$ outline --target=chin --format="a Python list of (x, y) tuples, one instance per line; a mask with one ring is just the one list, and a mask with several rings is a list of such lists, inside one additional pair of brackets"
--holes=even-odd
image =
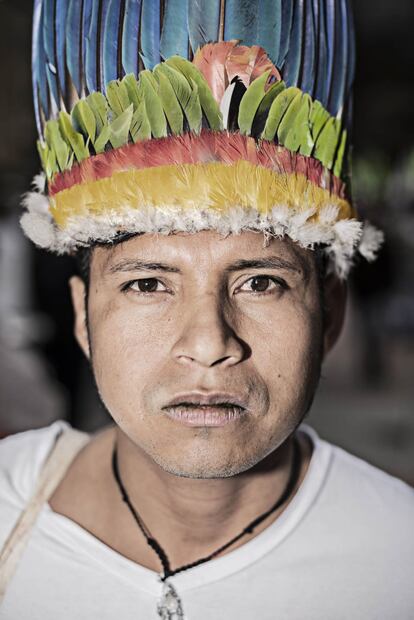
[(232, 477), (242, 473), (250, 469), (259, 463), (266, 455), (266, 453), (258, 455), (252, 455), (247, 459), (245, 454), (240, 459), (229, 458), (229, 455), (210, 455), (202, 457), (194, 455), (181, 460), (177, 459), (176, 457), (169, 459), (162, 455), (158, 455), (150, 454), (151, 457), (158, 466), (168, 473), (180, 477), (195, 479), (222, 479)]

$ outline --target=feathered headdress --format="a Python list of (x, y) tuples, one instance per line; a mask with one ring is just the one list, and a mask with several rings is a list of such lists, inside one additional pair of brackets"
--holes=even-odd
[(253, 230), (289, 236), (305, 248), (323, 244), (338, 273), (345, 277), (357, 251), (372, 259), (381, 242), (381, 235), (357, 220), (349, 195), (347, 158), (354, 60), (353, 28), (348, 0), (82, 0), (35, 0), (33, 36), (33, 78), (35, 113), (40, 137), (38, 147), (46, 177), (37, 177), (37, 191), (27, 195), (22, 227), (37, 245), (62, 253), (99, 241), (110, 241), (122, 233), (215, 230), (225, 233)]

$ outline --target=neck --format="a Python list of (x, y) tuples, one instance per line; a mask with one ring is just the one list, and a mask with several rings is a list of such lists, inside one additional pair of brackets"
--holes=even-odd
[[(157, 572), (162, 571), (159, 559), (150, 547), (122, 498), (112, 472), (112, 450), (117, 441), (120, 474), (130, 500), (151, 533), (166, 553), (173, 570), (208, 556), (237, 536), (249, 523), (268, 510), (276, 503), (286, 487), (291, 472), (292, 460), (292, 443), (290, 438), (258, 465), (242, 474), (224, 479), (208, 480), (181, 478), (168, 473), (159, 467), (117, 428), (111, 427), (96, 435), (74, 460), (65, 477), (54, 493), (49, 502), (53, 510), (74, 521), (108, 546), (135, 562)], [(311, 442), (301, 433), (297, 433), (301, 448), (301, 465), (297, 484), (287, 501), (255, 528), (251, 534), (245, 536), (223, 553), (231, 551), (258, 534), (275, 520), (288, 505), (305, 476), (312, 452)]]
[[(292, 437), (285, 441), (279, 448), (253, 468), (241, 474), (223, 479), (192, 479), (175, 476), (162, 469), (138, 447), (118, 428), (116, 433), (119, 473), (130, 500), (151, 534), (167, 553), (173, 569), (209, 555), (240, 533), (249, 523), (270, 509), (284, 493), (292, 472), (293, 451)], [(244, 537), (230, 549), (239, 546), (268, 526), (286, 507), (296, 490), (295, 488), (282, 505), (254, 529), (253, 533)], [(129, 531), (133, 541), (141, 535), (131, 514)], [(303, 478), (308, 460), (305, 453), (300, 469), (296, 489)], [(121, 492), (117, 489), (119, 502), (121, 503)]]

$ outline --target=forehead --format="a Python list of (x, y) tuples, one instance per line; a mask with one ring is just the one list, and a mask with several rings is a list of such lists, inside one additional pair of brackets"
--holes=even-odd
[(220, 271), (238, 263), (269, 258), (278, 258), (281, 266), (296, 272), (305, 277), (313, 267), (313, 252), (302, 248), (287, 237), (283, 238), (266, 237), (262, 232), (243, 231), (239, 234), (231, 234), (224, 236), (217, 231), (209, 230), (192, 233), (176, 233), (167, 235), (147, 233), (135, 236), (109, 247), (99, 246), (94, 250), (92, 264), (94, 273), (101, 275), (113, 272), (123, 266), (127, 269), (129, 263), (138, 260), (169, 265), (180, 271), (186, 271), (207, 269), (209, 272)]

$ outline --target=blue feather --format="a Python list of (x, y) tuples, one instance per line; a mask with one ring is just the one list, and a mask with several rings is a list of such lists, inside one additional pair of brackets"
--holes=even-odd
[(66, 54), (68, 70), (75, 88), (80, 98), (82, 89), (81, 68), (82, 50), (81, 33), (82, 15), (81, 13), (82, 3), (77, 0), (70, 0), (67, 17), (66, 42)]
[[(188, 7), (188, 28), (191, 47), (194, 53), (200, 47), (206, 43), (212, 41), (219, 41), (220, 19), (220, 0), (190, 0)], [(226, 33), (224, 38), (226, 39)], [(227, 1), (226, 8), (228, 3)]]
[(46, 66), (45, 66), (47, 81), (48, 81), (50, 98), (51, 110), (51, 114), (54, 115), (59, 111), (60, 107), (60, 103), (59, 90), (57, 78), (56, 69), (54, 65), (50, 62), (45, 53), (45, 60)]
[(122, 65), (126, 74), (131, 73), (138, 75), (139, 59), (139, 39), (141, 8), (141, 0), (126, 0), (123, 26), (122, 45)]
[(305, 0), (296, 0), (294, 4), (294, 13), (289, 46), (284, 69), (283, 77), (288, 86), (298, 86), (299, 78), (301, 68), (303, 48), (303, 34), (304, 12), (304, 6)]
[(347, 99), (350, 97), (355, 73), (355, 35), (353, 15), (352, 11), (352, 7), (348, 4), (348, 11), (347, 15), (348, 21), (348, 67), (346, 84), (345, 97)]
[(347, 76), (348, 58), (348, 43), (349, 39), (348, 32), (348, 22), (346, 0), (336, 0), (335, 13), (334, 36), (335, 44), (333, 50), (333, 69), (331, 87), (328, 106), (329, 111), (336, 116), (343, 106), (345, 89)]
[(42, 8), (42, 0), (35, 0), (33, 16), (32, 43), (32, 78), (33, 94), (35, 114), (36, 124), (39, 136), (43, 134), (41, 116), (41, 108), (47, 118), (48, 115), (48, 96), (47, 79), (45, 69), (45, 56), (43, 46), (43, 31)]
[(141, 26), (141, 56), (146, 69), (153, 69), (154, 66), (160, 62), (160, 0), (143, 0), (142, 3)]
[(260, 16), (258, 15), (259, 5), (258, 0), (227, 0), (225, 7), (225, 25), (224, 36), (225, 40), (235, 39), (239, 39), (243, 45), (251, 46), (257, 43), (256, 37), (257, 27), (257, 20)]
[(84, 14), (83, 18), (84, 30), (83, 34), (84, 52), (84, 70), (86, 86), (88, 92), (93, 92), (99, 90), (100, 82), (100, 76), (98, 68), (98, 41), (100, 36), (99, 31), (99, 22), (100, 9), (99, 2), (92, 0), (84, 0)]
[(314, 97), (326, 107), (328, 102), (328, 84), (327, 80), (328, 64), (327, 32), (326, 25), (326, 3), (319, 0), (314, 0), (315, 5), (317, 5), (319, 9), (318, 21), (319, 25), (318, 32), (318, 53)]
[(281, 35), (279, 52), (279, 56), (276, 61), (277, 67), (281, 69), (284, 66), (290, 43), (291, 32), (292, 28), (293, 12), (293, 5), (292, 0), (282, 0), (282, 16)]
[(97, 42), (97, 47), (95, 61), (98, 68), (98, 76), (97, 76), (100, 89), (104, 92), (106, 84), (104, 78), (104, 62), (105, 55), (104, 36), (107, 16), (111, 0), (93, 0), (98, 6), (97, 26), (99, 29), (98, 39), (99, 43), (99, 48)]
[(301, 75), (299, 85), (302, 90), (313, 96), (315, 85), (315, 78), (316, 74), (315, 69), (316, 64), (317, 42), (317, 17), (314, 12), (313, 0), (305, 0), (305, 14), (303, 52), (303, 58), (301, 70)]
[(174, 55), (179, 55), (185, 58), (188, 58), (188, 46), (189, 40), (187, 22), (188, 0), (166, 0), (160, 45), (160, 51), (162, 59), (166, 59)]
[(55, 21), (56, 52), (57, 72), (60, 90), (64, 98), (66, 91), (66, 32), (66, 25), (68, 5), (68, 0), (56, 0)]
[(43, 19), (43, 41), (46, 58), (46, 72), (53, 111), (57, 111), (59, 108), (59, 92), (57, 76), (57, 65), (55, 51), (55, 38), (54, 33), (55, 29), (54, 25), (55, 11), (55, 4), (54, 0), (44, 0)]
[(343, 119), (344, 125), (349, 130), (352, 123), (353, 113), (352, 89), (355, 75), (355, 62), (356, 58), (355, 41), (355, 36), (354, 23), (352, 9), (348, 3), (348, 60), (347, 75), (344, 99), (344, 115)]
[(118, 72), (118, 40), (121, 15), (121, 0), (110, 0), (105, 18), (105, 20), (102, 37), (103, 53), (103, 85), (107, 85), (110, 81), (115, 80), (119, 77)]
[(53, 64), (55, 55), (54, 32), (55, 4), (54, 0), (44, 0), (43, 7), (44, 5), (43, 14), (43, 35), (44, 47), (47, 57)]
[(282, 16), (282, 0), (276, 0), (272, 1), (266, 0), (259, 0), (258, 11), (259, 18), (257, 22), (257, 26), (256, 43), (264, 48), (273, 62), (277, 65), (279, 57), (281, 38)]
[(327, 100), (325, 104), (329, 110), (329, 102), (332, 85), (333, 74), (334, 70), (335, 34), (336, 1), (337, 0), (324, 0), (326, 7), (326, 13), (327, 57), (326, 86), (327, 84)]

